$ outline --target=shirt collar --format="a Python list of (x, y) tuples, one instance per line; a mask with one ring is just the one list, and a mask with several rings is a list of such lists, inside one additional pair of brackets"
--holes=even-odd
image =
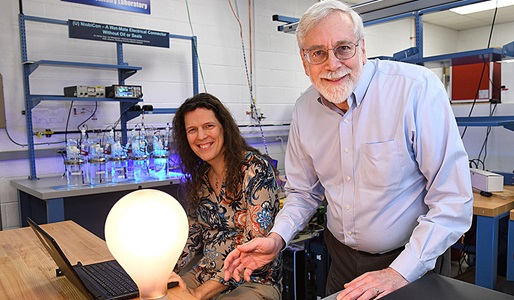
[(377, 62), (368, 60), (364, 66), (362, 74), (356, 87), (351, 97), (350, 98), (355, 102), (356, 106), (359, 106), (365, 96), (374, 74), (376, 68), (375, 63)]

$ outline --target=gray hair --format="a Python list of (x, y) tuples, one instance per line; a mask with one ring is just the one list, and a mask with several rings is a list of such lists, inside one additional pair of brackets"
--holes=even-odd
[(302, 47), (303, 39), (312, 28), (329, 15), (334, 12), (342, 12), (346, 14), (349, 14), (354, 24), (354, 33), (358, 40), (364, 38), (364, 28), (361, 16), (348, 5), (336, 0), (324, 0), (326, 1), (321, 1), (311, 6), (303, 15), (300, 20), (296, 31), (297, 41), (300, 48)]

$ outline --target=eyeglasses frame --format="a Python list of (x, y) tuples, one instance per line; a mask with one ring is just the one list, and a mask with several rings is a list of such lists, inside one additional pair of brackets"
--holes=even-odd
[(343, 61), (353, 58), (356, 54), (357, 50), (358, 45), (359, 46), (361, 39), (358, 39), (355, 44), (350, 42), (344, 45), (351, 45), (355, 46), (353, 55), (347, 58), (343, 59), (339, 59), (336, 55), (334, 51), (334, 49), (339, 47), (343, 45), (343, 44), (337, 45), (338, 46), (332, 48), (326, 49), (325, 50), (327, 53), (326, 59), (318, 63), (312, 63), (309, 56), (309, 51), (313, 51), (303, 48), (302, 47), (303, 54), (309, 64), (313, 65), (317, 65), (325, 63), (328, 59), (328, 52), (331, 50), (334, 54), (334, 55), (338, 60)]

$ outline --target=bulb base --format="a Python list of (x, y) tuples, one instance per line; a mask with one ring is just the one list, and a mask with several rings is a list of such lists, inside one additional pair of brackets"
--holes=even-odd
[(166, 293), (164, 296), (157, 298), (144, 298), (142, 297), (139, 299), (144, 300), (169, 300), (168, 296)]

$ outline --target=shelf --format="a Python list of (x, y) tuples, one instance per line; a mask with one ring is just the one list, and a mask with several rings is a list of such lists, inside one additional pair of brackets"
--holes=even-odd
[(136, 104), (144, 100), (141, 98), (132, 99), (118, 98), (83, 97), (68, 97), (57, 95), (30, 95), (30, 99), (32, 103), (32, 109), (36, 106), (42, 101), (70, 101), (89, 102), (93, 101), (104, 102), (113, 102), (120, 103), (120, 102)]
[(466, 126), (475, 127), (479, 126), (484, 127), (493, 127), (502, 126), (507, 129), (514, 131), (514, 116), (480, 116), (478, 117), (456, 117), (457, 124), (460, 126)]
[(37, 61), (27, 61), (22, 64), (29, 65), (30, 74), (34, 71), (40, 66), (44, 65), (55, 66), (75, 67), (94, 68), (113, 69), (120, 70), (133, 71), (134, 73), (142, 69), (141, 67), (133, 66), (126, 64), (111, 65), (111, 64), (88, 63), (82, 62), (59, 61), (51, 60), (41, 60)]
[(23, 62), (24, 66), (28, 66), (28, 75), (32, 74), (37, 68), (44, 65), (51, 66), (75, 67), (79, 67), (93, 69), (110, 69), (119, 71), (121, 74), (121, 79), (124, 80), (135, 74), (138, 71), (142, 69), (142, 67), (135, 66), (131, 66), (127, 64), (118, 64), (116, 65), (108, 64), (90, 63), (80, 62), (64, 61), (46, 60), (41, 60), (37, 61), (27, 61)]
[(503, 54), (502, 49), (498, 48), (487, 48), (483, 49), (447, 54), (427, 57), (401, 60), (405, 62), (417, 64), (422, 64), (430, 68), (446, 66), (450, 66), (472, 64), (498, 61), (502, 60)]

